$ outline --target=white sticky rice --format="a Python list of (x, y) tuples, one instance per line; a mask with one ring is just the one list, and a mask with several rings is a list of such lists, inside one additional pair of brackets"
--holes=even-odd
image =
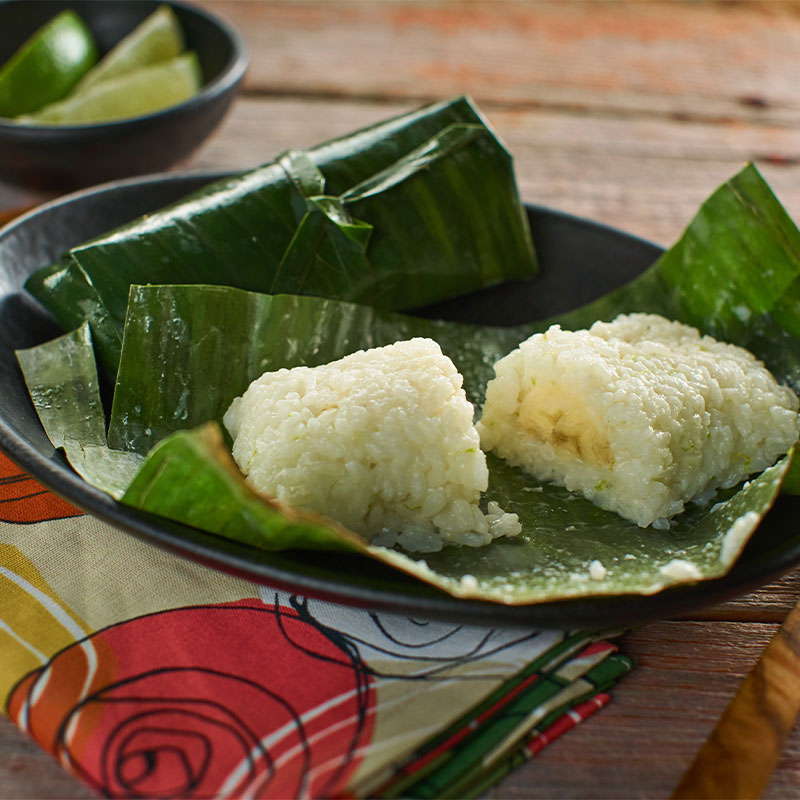
[(789, 388), (779, 385), (766, 368), (747, 350), (700, 335), (697, 329), (650, 314), (621, 315), (611, 323), (597, 322), (589, 330), (565, 331), (556, 325), (531, 337), (495, 365), (495, 378), (489, 382), (479, 430), (483, 446), (542, 480), (552, 480), (643, 526), (665, 527), (669, 518), (682, 511), (687, 500), (707, 501), (718, 488), (734, 486), (747, 476), (765, 469), (794, 444), (800, 434), (797, 397)]
[(436, 551), (445, 541), (480, 547), (503, 535), (516, 535), (522, 529), (515, 514), (506, 514), (493, 503), (485, 515), (477, 505), (488, 484), (488, 470), (473, 421), (474, 410), (462, 388), (462, 377), (435, 341), (419, 338), (356, 353), (326, 365), (269, 371), (253, 382), (241, 398), (234, 399), (223, 420), (233, 439), (233, 457), (252, 488), (281, 501), (329, 516), (357, 533), (384, 545), (399, 544), (409, 550)]

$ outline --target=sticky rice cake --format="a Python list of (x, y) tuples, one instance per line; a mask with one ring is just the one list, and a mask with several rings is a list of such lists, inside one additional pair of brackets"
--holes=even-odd
[(779, 385), (762, 363), (746, 350), (699, 334), (694, 328), (653, 314), (620, 315), (612, 323), (596, 322), (589, 330), (565, 331), (557, 325), (531, 337), (495, 364), (495, 378), (489, 382), (479, 426), (482, 446), (544, 481), (553, 481), (642, 526), (666, 527), (668, 519), (682, 511), (687, 500), (707, 501), (718, 488), (734, 486), (750, 474), (762, 471), (792, 446), (800, 434), (797, 397), (789, 388)]
[(223, 421), (233, 439), (232, 455), (251, 486), (278, 500), (327, 515), (365, 537), (419, 551), (439, 550), (445, 541), (479, 547), (502, 535), (516, 535), (521, 529), (516, 515), (504, 513), (493, 504), (487, 515), (477, 505), (488, 484), (488, 469), (473, 422), (474, 410), (462, 389), (462, 377), (434, 340), (417, 338), (356, 353), (323, 366), (286, 369), (263, 374), (228, 408)]

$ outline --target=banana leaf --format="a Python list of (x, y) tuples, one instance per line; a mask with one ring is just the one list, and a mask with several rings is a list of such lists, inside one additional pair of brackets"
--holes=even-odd
[[(468, 396), (479, 404), (493, 362), (529, 334), (555, 321), (571, 328), (633, 310), (650, 310), (697, 325), (703, 331), (747, 345), (770, 365), (777, 377), (798, 391), (800, 235), (756, 170), (750, 165), (709, 197), (678, 243), (639, 279), (583, 309), (515, 328), (494, 328), (415, 318), (335, 300), (310, 297), (263, 295), (229, 288), (197, 286), (138, 286), (131, 289), (121, 360), (108, 435), (110, 446), (143, 454), (160, 440), (123, 496), (123, 502), (263, 548), (286, 546), (286, 540), (271, 534), (283, 524), (261, 520), (251, 509), (267, 507), (270, 513), (282, 513), (248, 488), (220, 445), (220, 430), (200, 424), (219, 419), (233, 397), (266, 368), (322, 363), (358, 349), (414, 336), (434, 337), (463, 373)], [(347, 540), (365, 553), (454, 594), (516, 604), (588, 595), (652, 593), (668, 586), (725, 574), (776, 498), (791, 467), (791, 453), (761, 475), (734, 490), (719, 494), (711, 508), (692, 504), (666, 531), (643, 529), (560, 488), (539, 482), (489, 454), (490, 485), (485, 497), (520, 515), (524, 533), (480, 549), (448, 547), (419, 561), (403, 553)], [(599, 560), (607, 572), (603, 580), (592, 580), (590, 566)], [(779, 291), (759, 278), (766, 269), (778, 281)], [(339, 526), (318, 517), (314, 522), (336, 535)], [(319, 531), (292, 546), (326, 536)]]
[(89, 327), (86, 323), (71, 333), (36, 347), (15, 351), (43, 427), (54, 447), (63, 449), (73, 468), (89, 483), (119, 499), (144, 462), (143, 456), (131, 451), (110, 449), (107, 445), (104, 413), (100, 397), (98, 376)]
[(338, 298), (395, 310), (417, 308), (501, 281), (535, 276), (537, 265), (526, 216), (517, 192), (511, 157), (467, 98), (457, 98), (408, 113), (305, 151), (289, 151), (257, 170), (213, 184), (172, 205), (70, 250), (63, 260), (32, 275), (26, 286), (68, 331), (89, 320), (100, 359), (113, 376), (116, 372), (130, 284), (143, 283), (195, 283), (227, 285), (260, 292), (305, 294)]
[[(408, 317), (353, 304), (310, 297), (261, 295), (223, 287), (183, 286), (132, 286), (122, 356), (109, 429), (109, 445), (145, 453), (157, 442), (148, 459), (147, 475), (139, 474), (122, 501), (218, 533), (253, 543), (260, 535), (236, 514), (217, 529), (209, 521), (216, 498), (197, 477), (208, 470), (229, 483), (222, 496), (249, 492), (237, 471), (195, 456), (211, 448), (200, 443), (213, 434), (197, 426), (209, 420), (219, 422), (232, 399), (265, 370), (327, 362), (357, 350), (419, 335), (437, 339), (463, 373), (469, 397), (479, 400), (495, 359), (517, 344), (520, 329), (489, 328)], [(643, 529), (558, 487), (533, 481), (528, 475), (489, 454), (490, 482), (484, 501), (496, 500), (504, 510), (519, 514), (524, 533), (516, 539), (495, 541), (488, 549), (448, 548), (419, 562), (403, 554), (362, 545), (362, 551), (459, 596), (475, 596), (514, 604), (587, 594), (651, 593), (674, 583), (725, 574), (749, 534), (774, 501), (790, 462), (789, 456), (728, 499), (722, 495), (713, 511), (695, 505), (665, 531)], [(588, 567), (597, 559), (610, 572), (601, 583), (591, 579)], [(461, 581), (464, 574), (476, 577), (478, 588)], [(261, 547), (276, 546), (262, 531)], [(158, 365), (157, 369), (141, 369), (142, 364)], [(185, 461), (188, 448), (196, 455)], [(188, 353), (185, 341), (195, 342)]]
[(631, 283), (557, 320), (575, 328), (586, 327), (597, 319), (610, 320), (620, 312), (649, 311), (689, 324), (716, 338), (745, 347), (762, 359), (775, 376), (800, 395), (800, 232), (754, 165), (749, 164), (712, 194), (678, 240), (654, 265)]
[[(145, 454), (167, 435), (212, 421), (220, 422), (232, 399), (243, 392), (254, 378), (269, 370), (300, 365), (317, 366), (361, 349), (380, 346), (418, 335), (436, 339), (464, 376), (468, 398), (476, 405), (481, 404), (485, 385), (492, 372), (492, 364), (520, 341), (518, 328), (495, 328), (416, 318), (336, 300), (295, 295), (266, 295), (221, 286), (131, 286), (122, 355), (115, 388), (108, 434), (108, 446)], [(143, 364), (158, 365), (158, 369), (142, 369)]]
[[(266, 539), (275, 550), (292, 548), (357, 552), (364, 549), (363, 539), (334, 522), (310, 513), (296, 510), (272, 499), (259, 497), (248, 488), (225, 445), (219, 427), (210, 424), (188, 436), (169, 437), (145, 463), (129, 485), (123, 501), (144, 509), (151, 507), (159, 509), (158, 513), (171, 518), (184, 517), (181, 521), (256, 546), (262, 546)], [(170, 487), (191, 484), (197, 493), (198, 502), (186, 509), (182, 499)]]

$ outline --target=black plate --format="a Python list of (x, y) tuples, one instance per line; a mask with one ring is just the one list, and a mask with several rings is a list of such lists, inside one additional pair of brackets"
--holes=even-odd
[[(0, 446), (13, 460), (60, 496), (123, 530), (189, 558), (234, 574), (300, 593), (371, 608), (462, 622), (550, 627), (599, 627), (625, 625), (683, 613), (749, 591), (800, 563), (799, 498), (780, 498), (727, 577), (666, 590), (650, 597), (632, 596), (594, 598), (515, 606), (456, 599), (363, 557), (308, 553), (268, 553), (127, 508), (81, 480), (54, 451), (37, 420), (13, 352), (45, 341), (61, 333), (49, 315), (21, 287), (30, 272), (57, 259), (68, 248), (175, 199), (221, 175), (156, 175), (120, 182), (73, 194), (35, 210), (0, 231)], [(504, 285), (420, 312), (475, 322), (506, 324), (541, 318), (582, 304), (631, 279), (654, 261), (661, 251), (657, 246), (614, 229), (533, 205), (527, 208), (543, 273), (536, 281)]]

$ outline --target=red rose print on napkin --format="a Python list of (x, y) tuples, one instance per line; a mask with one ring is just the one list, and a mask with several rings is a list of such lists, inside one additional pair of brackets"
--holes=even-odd
[(65, 649), (17, 684), (8, 701), (8, 713), (16, 723), (90, 786), (107, 797), (325, 797), (341, 792), (359, 762), (361, 749), (371, 740), (374, 694), (367, 671), (352, 647), (334, 631), (300, 618), (293, 609), (247, 600), (229, 604), (171, 610), (113, 625)]

